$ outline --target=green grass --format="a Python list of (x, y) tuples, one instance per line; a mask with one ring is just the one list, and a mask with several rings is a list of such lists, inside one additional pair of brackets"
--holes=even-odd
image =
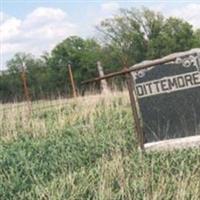
[[(161, 153), (157, 152), (143, 154), (137, 149), (133, 131), (132, 116), (127, 93), (117, 93), (106, 97), (94, 96), (90, 96), (68, 101), (64, 100), (60, 100), (52, 102), (42, 102), (32, 105), (33, 112), (32, 115), (27, 114), (27, 109), (26, 105), (15, 108), (19, 105), (1, 105), (1, 109), (11, 107), (10, 109), (4, 109), (0, 114), (1, 123), (0, 130), (0, 200), (15, 199), (32, 199), (51, 200), (70, 199), (74, 200), (85, 199), (99, 199), (103, 200), (125, 199), (168, 200), (175, 199), (180, 200), (185, 199), (200, 200), (200, 149), (192, 149)], [(59, 105), (41, 109), (45, 104)]]

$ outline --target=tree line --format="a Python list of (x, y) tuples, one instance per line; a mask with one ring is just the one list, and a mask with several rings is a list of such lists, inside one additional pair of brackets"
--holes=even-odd
[[(104, 20), (96, 27), (97, 31), (95, 38), (90, 38), (84, 39), (78, 36), (72, 36), (67, 38), (55, 46), (55, 48), (49, 53), (46, 52), (38, 58), (26, 52), (18, 53), (11, 59), (7, 63), (7, 71), (1, 73), (0, 80), (0, 102), (20, 101), (24, 99), (24, 94), (21, 75), (24, 68), (31, 97), (33, 100), (61, 96), (71, 96), (71, 88), (67, 68), (68, 63), (71, 63), (74, 77), (77, 89), (81, 93), (82, 89), (81, 82), (86, 79), (98, 76), (96, 64), (100, 60), (106, 73), (122, 69), (124, 67), (128, 67), (134, 64), (142, 61), (161, 57), (174, 52), (184, 51), (193, 48), (200, 47), (200, 29), (195, 29), (190, 23), (178, 18), (172, 17), (167, 18), (161, 13), (144, 8), (139, 9), (132, 8), (128, 9), (121, 9), (112, 17)], [(95, 87), (98, 87), (98, 83)]]

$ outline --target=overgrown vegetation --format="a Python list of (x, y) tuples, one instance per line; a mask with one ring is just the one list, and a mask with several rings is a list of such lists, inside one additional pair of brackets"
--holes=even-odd
[(174, 199), (181, 200), (185, 199), (200, 200), (200, 149), (191, 149), (173, 152), (147, 153), (142, 154), (137, 150), (133, 129), (132, 116), (127, 93), (114, 93), (106, 96), (90, 96), (73, 100), (59, 100), (50, 102), (44, 101), (32, 104), (32, 115), (27, 114), (28, 109), (26, 104), (12, 104), (0, 105), (0, 121), (1, 119), (0, 129), (0, 199), (66, 199), (76, 200), (79, 199), (120, 199), (138, 199), (169, 200)]

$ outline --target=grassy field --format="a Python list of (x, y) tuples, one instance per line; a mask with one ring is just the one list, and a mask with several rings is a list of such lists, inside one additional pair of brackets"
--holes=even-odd
[(24, 104), (0, 105), (0, 200), (14, 199), (18, 200), (22, 199), (61, 200), (67, 199), (74, 200), (88, 199), (109, 200), (127, 200), (131, 199), (140, 200), (200, 200), (200, 149), (179, 150), (179, 151), (160, 153), (158, 152), (141, 154), (136, 147), (136, 143), (133, 131), (132, 115), (128, 95), (125, 93), (116, 93), (105, 96), (89, 96), (72, 100), (60, 100), (48, 102), (43, 101), (32, 104), (32, 114), (28, 114), (28, 107)]

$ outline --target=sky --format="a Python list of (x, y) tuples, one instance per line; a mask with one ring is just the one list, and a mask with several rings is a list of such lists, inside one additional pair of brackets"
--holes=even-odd
[(145, 0), (114, 0), (38, 0), (0, 0), (0, 70), (4, 70), (7, 62), (16, 52), (22, 52), (31, 53), (38, 56), (47, 51), (51, 51), (55, 46), (55, 45), (71, 35), (77, 35), (84, 38), (93, 37), (96, 33), (95, 27), (99, 24), (101, 20), (111, 17), (116, 13), (119, 8), (127, 8), (134, 7), (138, 8), (143, 7), (147, 7), (153, 10), (161, 12), (167, 17), (174, 16), (181, 18), (190, 22), (194, 27), (194, 29), (200, 28), (200, 0)]

